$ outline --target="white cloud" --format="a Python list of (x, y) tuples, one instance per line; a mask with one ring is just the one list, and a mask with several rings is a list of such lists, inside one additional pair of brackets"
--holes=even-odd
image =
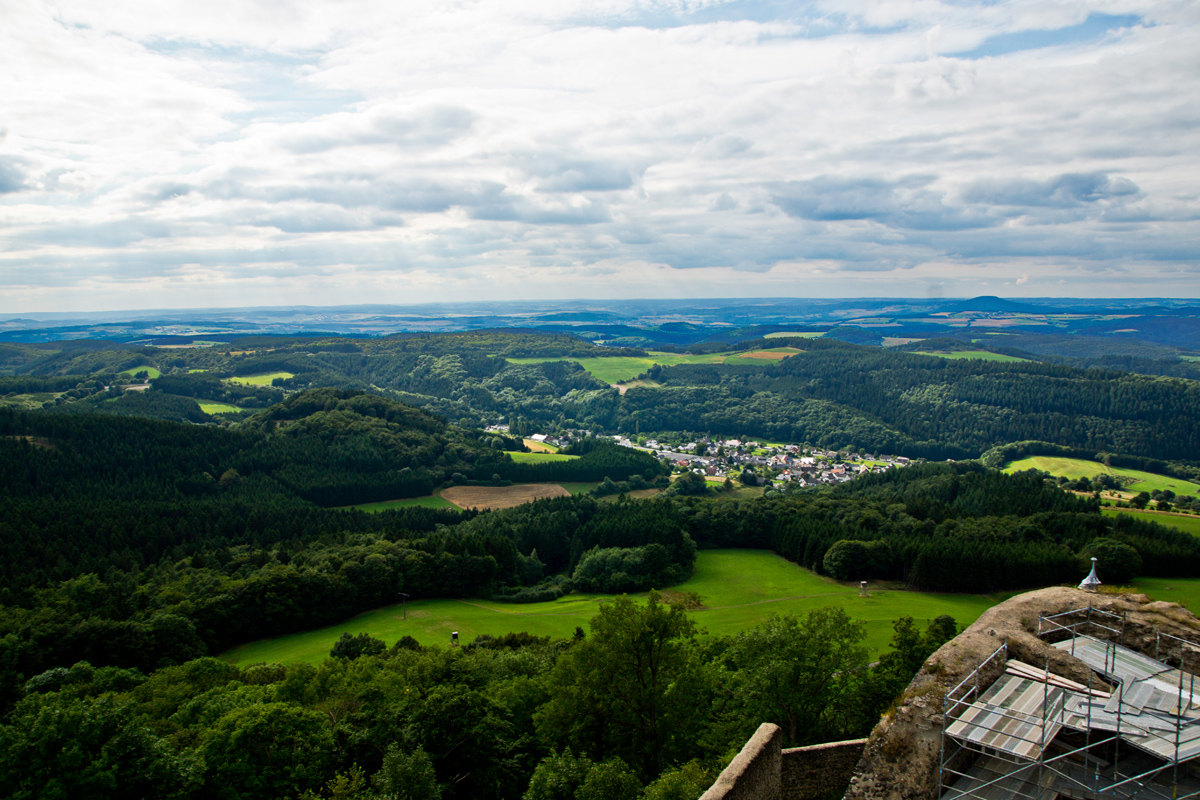
[(989, 279), (1041, 291), (1195, 295), (1200, 287), (1194, 244), (1200, 229), (1200, 129), (1192, 101), (1200, 74), (1200, 14), (1192, 4), (1128, 0), (985, 3), (857, 0), (780, 11), (780, 5), (642, 0), (507, 3), (461, 0), (415, 4), (287, 2), (114, 3), (34, 2), (0, 6), (0, 91), (6, 102), (0, 157), (0, 312), (76, 307), (241, 305), (252, 300), (306, 303), (612, 295), (847, 295), (971, 293)]

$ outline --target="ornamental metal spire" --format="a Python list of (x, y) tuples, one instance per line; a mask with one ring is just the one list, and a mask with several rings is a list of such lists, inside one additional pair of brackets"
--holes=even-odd
[(1087, 591), (1094, 591), (1102, 584), (1097, 576), (1096, 571), (1096, 567), (1097, 557), (1091, 557), (1092, 566), (1089, 575), (1079, 584), (1078, 588)]

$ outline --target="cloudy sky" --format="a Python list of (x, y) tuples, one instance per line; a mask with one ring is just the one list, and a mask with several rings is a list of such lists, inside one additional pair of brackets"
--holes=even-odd
[(823, 3), (698, 0), (407, 0), (403, 2), (196, 0), (0, 0), (0, 312), (531, 298), (761, 296), (1200, 296), (1200, 5), (1193, 1), (833, 0)]

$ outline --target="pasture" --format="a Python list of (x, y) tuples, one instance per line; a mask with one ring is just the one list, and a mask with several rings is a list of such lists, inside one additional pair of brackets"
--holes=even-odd
[(1200, 578), (1138, 578), (1133, 583), (1132, 590), (1145, 593), (1153, 600), (1176, 602), (1181, 604), (1194, 614), (1200, 611)]
[(439, 508), (458, 509), (454, 504), (440, 497), (434, 496), (420, 497), (378, 502), (342, 507), (348, 509), (355, 509), (373, 513), (415, 506), (430, 508)]
[(554, 452), (534, 452), (530, 453), (518, 452), (510, 452), (509, 455), (514, 462), (521, 463), (540, 463), (566, 461), (572, 460), (578, 458), (578, 456), (561, 454)]
[(132, 376), (141, 372), (146, 372), (150, 379), (161, 377), (161, 372), (158, 368), (151, 366), (143, 365), (124, 370), (117, 374), (121, 375)]
[(280, 372), (264, 373), (256, 375), (230, 377), (224, 380), (231, 383), (237, 383), (254, 386), (269, 386), (277, 377), (286, 380), (293, 378), (295, 374), (281, 370)]
[(1176, 514), (1171, 512), (1143, 511), (1134, 509), (1102, 508), (1102, 515), (1113, 517), (1124, 514), (1149, 522), (1153, 522), (1185, 532), (1194, 536), (1200, 537), (1200, 517), (1189, 515)]
[[(755, 626), (774, 614), (803, 614), (826, 605), (844, 608), (851, 617), (864, 622), (871, 653), (884, 651), (891, 636), (893, 620), (904, 615), (912, 616), (922, 628), (937, 615), (950, 614), (962, 629), (1001, 598), (976, 595), (933, 594), (895, 590), (871, 590), (871, 597), (858, 597), (858, 589), (816, 575), (767, 550), (711, 550), (698, 553), (694, 577), (672, 590), (699, 593), (704, 608), (688, 612), (706, 634), (729, 635)], [(461, 600), (442, 599), (409, 601), (406, 621), (399, 604), (367, 612), (328, 628), (277, 637), (236, 647), (221, 658), (240, 665), (262, 662), (321, 662), (342, 633), (366, 633), (392, 644), (403, 635), (411, 635), (424, 645), (448, 645), (450, 632), (458, 631), (460, 643), (468, 643), (481, 634), (499, 635), (522, 631), (541, 636), (568, 638), (577, 626), (584, 628), (609, 596), (573, 594), (552, 602), (517, 605), (475, 599)]]
[(202, 411), (207, 414), (230, 413), (237, 413), (243, 410), (235, 406), (219, 402), (205, 401), (197, 401)]
[(1028, 361), (1029, 359), (980, 350), (972, 351), (936, 352), (914, 351), (914, 354), (933, 356), (951, 359), (975, 359), (988, 361), (1009, 362), (1017, 362)]
[(771, 348), (762, 350), (736, 353), (718, 353), (695, 355), (658, 352), (652, 351), (645, 357), (576, 358), (572, 359), (548, 357), (528, 358), (506, 358), (510, 363), (540, 363), (569, 360), (577, 362), (597, 379), (608, 384), (615, 384), (631, 381), (654, 365), (671, 366), (682, 364), (735, 364), (764, 366), (799, 352), (796, 348)]
[(1125, 491), (1138, 492), (1170, 489), (1179, 495), (1194, 495), (1200, 492), (1200, 486), (1178, 478), (1147, 472), (1117, 467), (1107, 467), (1101, 462), (1078, 459), (1047, 456), (1034, 456), (1012, 462), (1004, 467), (1004, 472), (1011, 473), (1023, 470), (1036, 469), (1058, 476), (1063, 476), (1073, 480), (1083, 477), (1090, 478), (1102, 473), (1132, 478), (1134, 482), (1124, 487)]
[(543, 442), (539, 442), (532, 439), (523, 439), (524, 445), (529, 448), (530, 451), (536, 453), (543, 453), (547, 452), (552, 453), (557, 452), (559, 448), (553, 445), (547, 444)]
[(518, 485), (496, 487), (486, 486), (456, 486), (441, 490), (440, 497), (463, 509), (474, 508), (480, 510), (487, 510), (509, 508), (542, 499), (567, 496), (571, 493), (562, 486), (555, 484), (516, 484)]
[(561, 482), (557, 484), (567, 491), (571, 495), (576, 495), (589, 493), (599, 486), (600, 482)]

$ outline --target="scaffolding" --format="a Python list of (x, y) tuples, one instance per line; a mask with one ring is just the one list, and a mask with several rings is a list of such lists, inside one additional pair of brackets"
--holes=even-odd
[(1038, 618), (1038, 635), (1054, 647), (1080, 659), (1090, 668), (1087, 685), (1051, 673), (1049, 657), (1041, 667), (1009, 658), (1007, 645), (1002, 645), (944, 696), (939, 767), (940, 800), (1104, 800), (1183, 800), (1200, 796), (1200, 696), (1195, 693), (1195, 672), (1200, 663), (1200, 649), (1192, 642), (1156, 631), (1154, 659), (1125, 646), (1126, 617), (1090, 607)]

